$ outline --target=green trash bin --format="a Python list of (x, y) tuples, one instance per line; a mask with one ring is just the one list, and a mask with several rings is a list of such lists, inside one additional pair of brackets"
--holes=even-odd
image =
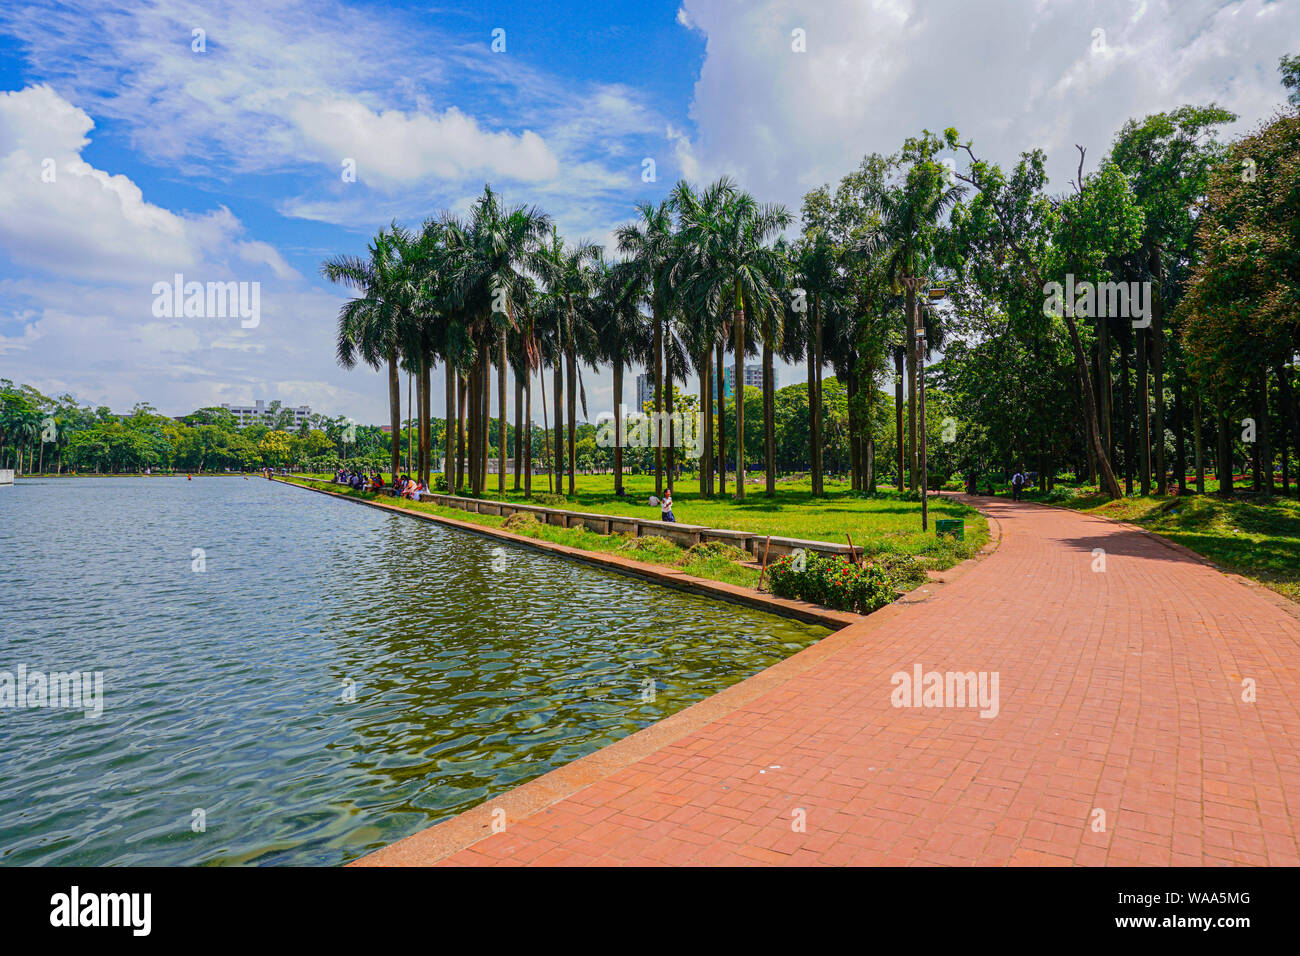
[(964, 540), (964, 519), (940, 519), (936, 521), (936, 535), (941, 536), (946, 534), (950, 534), (960, 540)]

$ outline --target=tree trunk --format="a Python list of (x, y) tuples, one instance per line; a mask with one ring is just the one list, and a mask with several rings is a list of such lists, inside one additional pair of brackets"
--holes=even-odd
[(548, 479), (548, 492), (555, 493), (554, 478), (555, 474), (552, 462), (552, 445), (545, 392), (545, 376), (543, 368), (539, 360), (539, 384), (541, 404), (543, 419), (543, 450)]
[(477, 495), (477, 473), (479, 458), (477, 451), (480, 431), (478, 425), (480, 405), (478, 381), (480, 370), (480, 362), (476, 353), (465, 383), (465, 401), (467, 413), (466, 432), (466, 485), (469, 496)]
[(448, 359), (444, 362), (445, 384), (445, 413), (443, 477), (448, 494), (454, 494), (454, 480), (455, 432), (459, 429), (455, 397), (455, 371)]
[(908, 420), (907, 450), (908, 472), (908, 490), (915, 490), (917, 486), (917, 432), (916, 378), (917, 374), (916, 334), (917, 321), (915, 291), (909, 287), (906, 292), (905, 304), (907, 315), (907, 333), (906, 352), (907, 356)]
[(719, 495), (725, 497), (726, 491), (726, 467), (727, 463), (725, 441), (725, 337), (717, 343), (718, 420), (717, 437), (717, 454), (719, 486)]
[(1087, 361), (1073, 316), (1067, 311), (1065, 317), (1075, 358), (1076, 370), (1082, 391), (1085, 421), (1085, 430), (1089, 436), (1105, 491), (1112, 499), (1121, 497), (1122, 493), (1100, 440), (1097, 412)]
[[(1281, 418), (1284, 428), (1289, 427), (1291, 434), (1291, 446), (1300, 456), (1300, 413), (1292, 387), (1291, 372), (1284, 364), (1280, 364), (1276, 367), (1279, 384), (1279, 401), (1282, 412)], [(1300, 492), (1300, 475), (1297, 479), (1298, 492)], [(1285, 455), (1285, 442), (1283, 446)]]
[(567, 388), (567, 420), (566, 424), (568, 441), (568, 495), (576, 495), (576, 432), (577, 384), (576, 355), (570, 328), (570, 339), (566, 344)]
[[(817, 496), (817, 461), (816, 457), (817, 435), (816, 410), (815, 396), (816, 392), (816, 379), (815, 368), (816, 354), (813, 338), (812, 324), (810, 320), (806, 362), (808, 415), (808, 463), (810, 487), (813, 496)], [(809, 316), (815, 315), (815, 309)]]
[(400, 381), (398, 366), (398, 355), (396, 347), (389, 350), (388, 361), (388, 376), (390, 407), (390, 425), (392, 437), (390, 444), (392, 472), (396, 473), (400, 467), (400, 455), (399, 440), (401, 425)]
[(1166, 466), (1165, 437), (1165, 407), (1163, 373), (1163, 305), (1162, 298), (1163, 264), (1158, 245), (1153, 251), (1153, 277), (1151, 303), (1151, 353), (1154, 396), (1153, 440), (1155, 445), (1155, 461), (1157, 492), (1160, 496), (1168, 495), (1168, 470)]
[(900, 493), (905, 489), (904, 480), (904, 431), (903, 418), (904, 396), (903, 374), (904, 366), (904, 349), (897, 346), (894, 350), (895, 370), (896, 465), (897, 477), (897, 489)]
[(456, 452), (455, 469), (455, 483), (456, 493), (460, 494), (464, 487), (466, 458), (467, 406), (467, 390), (465, 377), (457, 370), (456, 382), (458, 411), (457, 418)]
[(553, 466), (555, 478), (555, 493), (563, 494), (564, 442), (563, 423), (564, 419), (563, 398), (564, 387), (563, 380), (563, 355), (557, 355), (553, 369), (553, 408), (555, 419), (554, 452)]
[[(408, 395), (406, 428), (408, 440), (406, 467), (406, 473), (411, 472), (412, 458), (412, 441), (413, 431), (411, 426), (414, 412), (412, 401), (412, 395), (413, 391), (412, 384), (413, 375), (408, 370)], [(399, 440), (400, 436), (393, 438), (395, 442)], [(396, 473), (393, 478), (397, 478)]]
[(699, 463), (699, 490), (702, 498), (708, 498), (711, 494), (712, 466), (711, 455), (711, 432), (712, 406), (710, 364), (711, 349), (707, 349), (698, 365), (700, 372), (700, 419), (697, 429), (700, 438), (699, 445), (701, 452)]
[(1181, 377), (1171, 376), (1171, 382), (1173, 386), (1174, 402), (1175, 436), (1176, 440), (1175, 449), (1175, 464), (1178, 495), (1187, 494), (1186, 468), (1185, 419), (1185, 407)]
[(616, 496), (624, 495), (623, 482), (623, 461), (622, 457), (623, 441), (623, 380), (624, 368), (621, 354), (616, 353), (613, 364), (613, 381), (615, 416), (614, 426), (615, 430), (615, 443), (613, 451), (614, 473), (614, 488)]
[(431, 382), (432, 362), (426, 354), (421, 360), (420, 404), (418, 413), (420, 420), (421, 443), (420, 452), (420, 479), (429, 489), (431, 480), (432, 434), (432, 415)]
[(765, 467), (765, 493), (767, 497), (775, 497), (776, 489), (776, 464), (774, 387), (773, 353), (771, 341), (774, 334), (773, 319), (769, 316), (766, 321), (766, 333), (763, 338), (762, 374), (763, 388), (764, 437)]
[(1199, 389), (1194, 392), (1193, 431), (1193, 436), (1195, 463), (1195, 480), (1197, 493), (1203, 495), (1205, 491), (1205, 476), (1202, 413), (1202, 401)]
[[(1134, 461), (1132, 415), (1132, 401), (1129, 347), (1129, 343), (1120, 339), (1122, 380), (1121, 385), (1121, 404), (1122, 408), (1125, 488), (1125, 495), (1132, 495), (1134, 484)], [(1128, 338), (1132, 339), (1131, 331)]]
[(523, 405), (523, 380), (516, 374), (514, 380), (515, 430), (513, 445), (514, 470), (513, 490), (517, 492), (521, 490), (521, 474), (523, 455), (524, 412)]
[(735, 401), (736, 439), (736, 498), (743, 500), (745, 496), (744, 437), (744, 380), (745, 314), (738, 280), (734, 286), (733, 330), (734, 335), (735, 369), (734, 395)]
[[(525, 373), (524, 393), (525, 407), (525, 421), (523, 443), (524, 475), (524, 498), (531, 498), (533, 472), (531, 402), (531, 369), (527, 369)], [(529, 361), (526, 355), (524, 360)]]
[(814, 494), (819, 497), (824, 494), (824, 430), (822, 390), (823, 341), (822, 317), (820, 307), (820, 295), (814, 294), (814, 308), (816, 315), (813, 336), (814, 359), (813, 366), (814, 391), (810, 398), (814, 437), (813, 446), (813, 457), (815, 465), (814, 476), (815, 483)]
[(656, 302), (653, 306), (653, 371), (655, 383), (654, 400), (654, 419), (652, 431), (652, 439), (654, 443), (655, 475), (655, 496), (663, 496), (663, 465), (661, 427), (662, 419), (663, 359), (663, 322)]
[(1216, 473), (1219, 483), (1219, 489), (1218, 494), (1223, 497), (1231, 497), (1233, 493), (1233, 469), (1231, 455), (1231, 438), (1229, 430), (1229, 418), (1226, 410), (1219, 410), (1218, 415), (1218, 433), (1217, 437), (1218, 449), (1216, 460)]
[(1111, 406), (1109, 321), (1104, 317), (1098, 317), (1097, 322), (1097, 383), (1099, 407), (1100, 425), (1103, 443), (1107, 456), (1113, 459), (1114, 453)]
[(1150, 406), (1148, 360), (1148, 329), (1139, 329), (1136, 336), (1137, 370), (1136, 396), (1139, 406), (1137, 417), (1137, 432), (1140, 466), (1140, 492), (1144, 497), (1150, 494), (1152, 472), (1150, 434)]
[(1256, 374), (1257, 409), (1256, 474), (1263, 478), (1259, 488), (1267, 497), (1274, 497), (1276, 489), (1275, 485), (1271, 433), (1269, 425), (1269, 393), (1267, 367), (1260, 366)]
[(673, 389), (674, 374), (670, 355), (665, 354), (664, 360), (665, 380), (665, 409), (668, 425), (668, 453), (665, 459), (666, 487), (670, 495), (674, 487), (676, 458), (675, 435), (673, 414), (675, 409)]

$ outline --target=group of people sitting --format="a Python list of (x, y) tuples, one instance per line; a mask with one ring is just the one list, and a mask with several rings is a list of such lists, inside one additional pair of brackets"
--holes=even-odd
[[(339, 468), (334, 477), (334, 482), (348, 486), (355, 490), (382, 493), (389, 487), (385, 482), (383, 475), (377, 470), (371, 470), (369, 474), (363, 471)], [(421, 494), (428, 491), (427, 485), (418, 480), (414, 480), (408, 475), (394, 476), (390, 491), (396, 496), (418, 501)]]
[(394, 494), (398, 496), (418, 501), (423, 493), (429, 490), (424, 483), (418, 480), (414, 480), (408, 475), (403, 475), (396, 479), (393, 486)]

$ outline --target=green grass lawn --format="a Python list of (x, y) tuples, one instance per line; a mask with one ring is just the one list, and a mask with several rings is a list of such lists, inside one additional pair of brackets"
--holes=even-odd
[[(929, 531), (920, 531), (920, 501), (885, 489), (872, 499), (851, 491), (848, 483), (827, 481), (823, 498), (813, 498), (809, 479), (778, 482), (776, 498), (767, 498), (761, 485), (748, 487), (744, 502), (729, 495), (705, 500), (687, 479), (676, 482), (673, 512), (680, 523), (844, 544), (849, 534), (855, 547), (868, 554), (889, 551), (915, 556), (934, 569), (944, 569), (977, 553), (988, 540), (988, 523), (977, 511), (954, 501), (931, 498)], [(634, 516), (657, 521), (660, 510), (647, 503), (654, 490), (652, 475), (625, 475), (625, 498), (613, 494), (613, 475), (577, 476), (575, 495), (552, 506), (580, 512)], [(941, 518), (960, 518), (965, 520), (965, 541), (935, 535), (934, 522)], [(524, 494), (512, 492), (513, 476), (508, 474), (505, 501), (525, 502)], [(534, 497), (547, 492), (546, 478), (534, 479)], [(483, 496), (491, 501), (502, 498), (495, 491), (495, 476), (489, 476), (490, 491)]]
[[(931, 499), (929, 532), (920, 531), (920, 501), (886, 491), (871, 499), (852, 492), (846, 484), (827, 482), (825, 497), (814, 499), (807, 480), (780, 483), (774, 500), (764, 496), (761, 485), (742, 502), (728, 498), (703, 499), (683, 481), (674, 495), (674, 510), (679, 522), (712, 527), (846, 544), (846, 533), (852, 536), (854, 546), (868, 555), (889, 551), (917, 558), (927, 568), (943, 570), (975, 554), (988, 541), (988, 522), (974, 510), (953, 501)], [(759, 572), (727, 556), (701, 549), (692, 553), (660, 538), (638, 539), (544, 525), (513, 529), (518, 533), (590, 551), (618, 553), (637, 560), (677, 567), (685, 573), (749, 587), (756, 586)], [(613, 495), (613, 476), (578, 476), (576, 496), (551, 506), (582, 512), (636, 516), (657, 521), (660, 511), (646, 502), (655, 489), (653, 476), (626, 476), (624, 498)], [(426, 503), (403, 502), (403, 506), (468, 522), (501, 527), (506, 519)], [(965, 519), (965, 541), (935, 536), (934, 521), (945, 516)], [(375, 497), (335, 487), (331, 489), (356, 497)], [(523, 495), (508, 491), (504, 499), (523, 502)], [(546, 493), (546, 481), (534, 482), (535, 493)], [(484, 497), (498, 499), (495, 492)]]
[[(1242, 495), (1229, 500), (1211, 496), (1135, 496), (1110, 501), (1090, 488), (1058, 487), (1047, 495), (1026, 491), (1026, 497), (1145, 527), (1200, 554), (1222, 568), (1256, 580), (1294, 601), (1300, 602), (1300, 501), (1278, 497), (1271, 499)], [(1209, 481), (1206, 490), (1217, 490), (1217, 485)]]

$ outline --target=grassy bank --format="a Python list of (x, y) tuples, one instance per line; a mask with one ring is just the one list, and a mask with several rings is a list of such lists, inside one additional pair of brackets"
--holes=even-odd
[[(966, 539), (936, 538), (932, 525), (927, 535), (919, 531), (919, 503), (896, 495), (867, 499), (855, 495), (845, 487), (829, 488), (827, 498), (813, 499), (805, 483), (782, 489), (775, 501), (758, 496), (743, 503), (730, 500), (701, 500), (698, 493), (674, 495), (676, 516), (683, 522), (764, 534), (843, 542), (845, 530), (853, 536), (854, 545), (867, 554), (891, 553), (914, 558), (926, 568), (942, 570), (978, 552), (988, 538), (987, 521), (971, 509), (952, 501), (932, 501), (931, 517), (960, 517), (966, 520)], [(752, 559), (742, 551), (713, 544), (684, 549), (660, 537), (634, 538), (531, 522), (505, 524), (512, 519), (463, 511), (430, 503), (403, 501), (403, 507), (466, 522), (490, 526), (592, 552), (616, 553), (627, 558), (671, 567), (693, 576), (756, 588), (760, 571), (743, 563)], [(638, 476), (628, 481), (629, 495), (623, 499), (613, 495), (610, 476), (582, 476), (574, 498), (550, 505), (585, 512), (658, 518), (658, 511), (645, 503), (653, 488), (653, 479)], [(389, 500), (393, 499), (331, 485), (331, 489), (353, 498)], [(506, 494), (506, 500), (523, 501), (523, 495)], [(916, 585), (910, 581), (901, 591)]]
[(1225, 570), (1256, 580), (1292, 600), (1300, 603), (1300, 503), (1292, 499), (1240, 496), (1225, 500), (1212, 496), (1136, 496), (1111, 501), (1091, 489), (1059, 487), (1049, 494), (1027, 493), (1025, 497), (1141, 526), (1191, 549)]
[[(852, 491), (846, 482), (825, 482), (825, 496), (814, 499), (808, 479), (779, 482), (776, 498), (766, 498), (761, 485), (747, 487), (747, 499), (739, 502), (730, 496), (705, 499), (685, 481), (679, 481), (674, 494), (674, 513), (679, 522), (764, 535), (782, 536), (845, 544), (851, 535), (853, 545), (868, 555), (881, 552), (905, 554), (920, 559), (928, 568), (943, 570), (975, 554), (988, 542), (988, 521), (973, 509), (952, 500), (931, 499), (929, 509), (931, 524), (927, 533), (920, 530), (920, 502), (915, 498), (885, 490), (872, 499)], [(659, 510), (647, 503), (654, 490), (654, 476), (625, 476), (625, 497), (613, 494), (613, 475), (577, 476), (576, 493), (561, 500), (548, 496), (545, 478), (534, 480), (534, 497), (530, 500), (508, 489), (504, 497), (491, 490), (483, 498), (546, 505), (575, 511), (659, 519)], [(936, 537), (933, 522), (941, 518), (962, 518), (965, 523), (965, 541)], [(495, 488), (495, 475), (488, 482)], [(507, 476), (508, 488), (514, 476)]]

